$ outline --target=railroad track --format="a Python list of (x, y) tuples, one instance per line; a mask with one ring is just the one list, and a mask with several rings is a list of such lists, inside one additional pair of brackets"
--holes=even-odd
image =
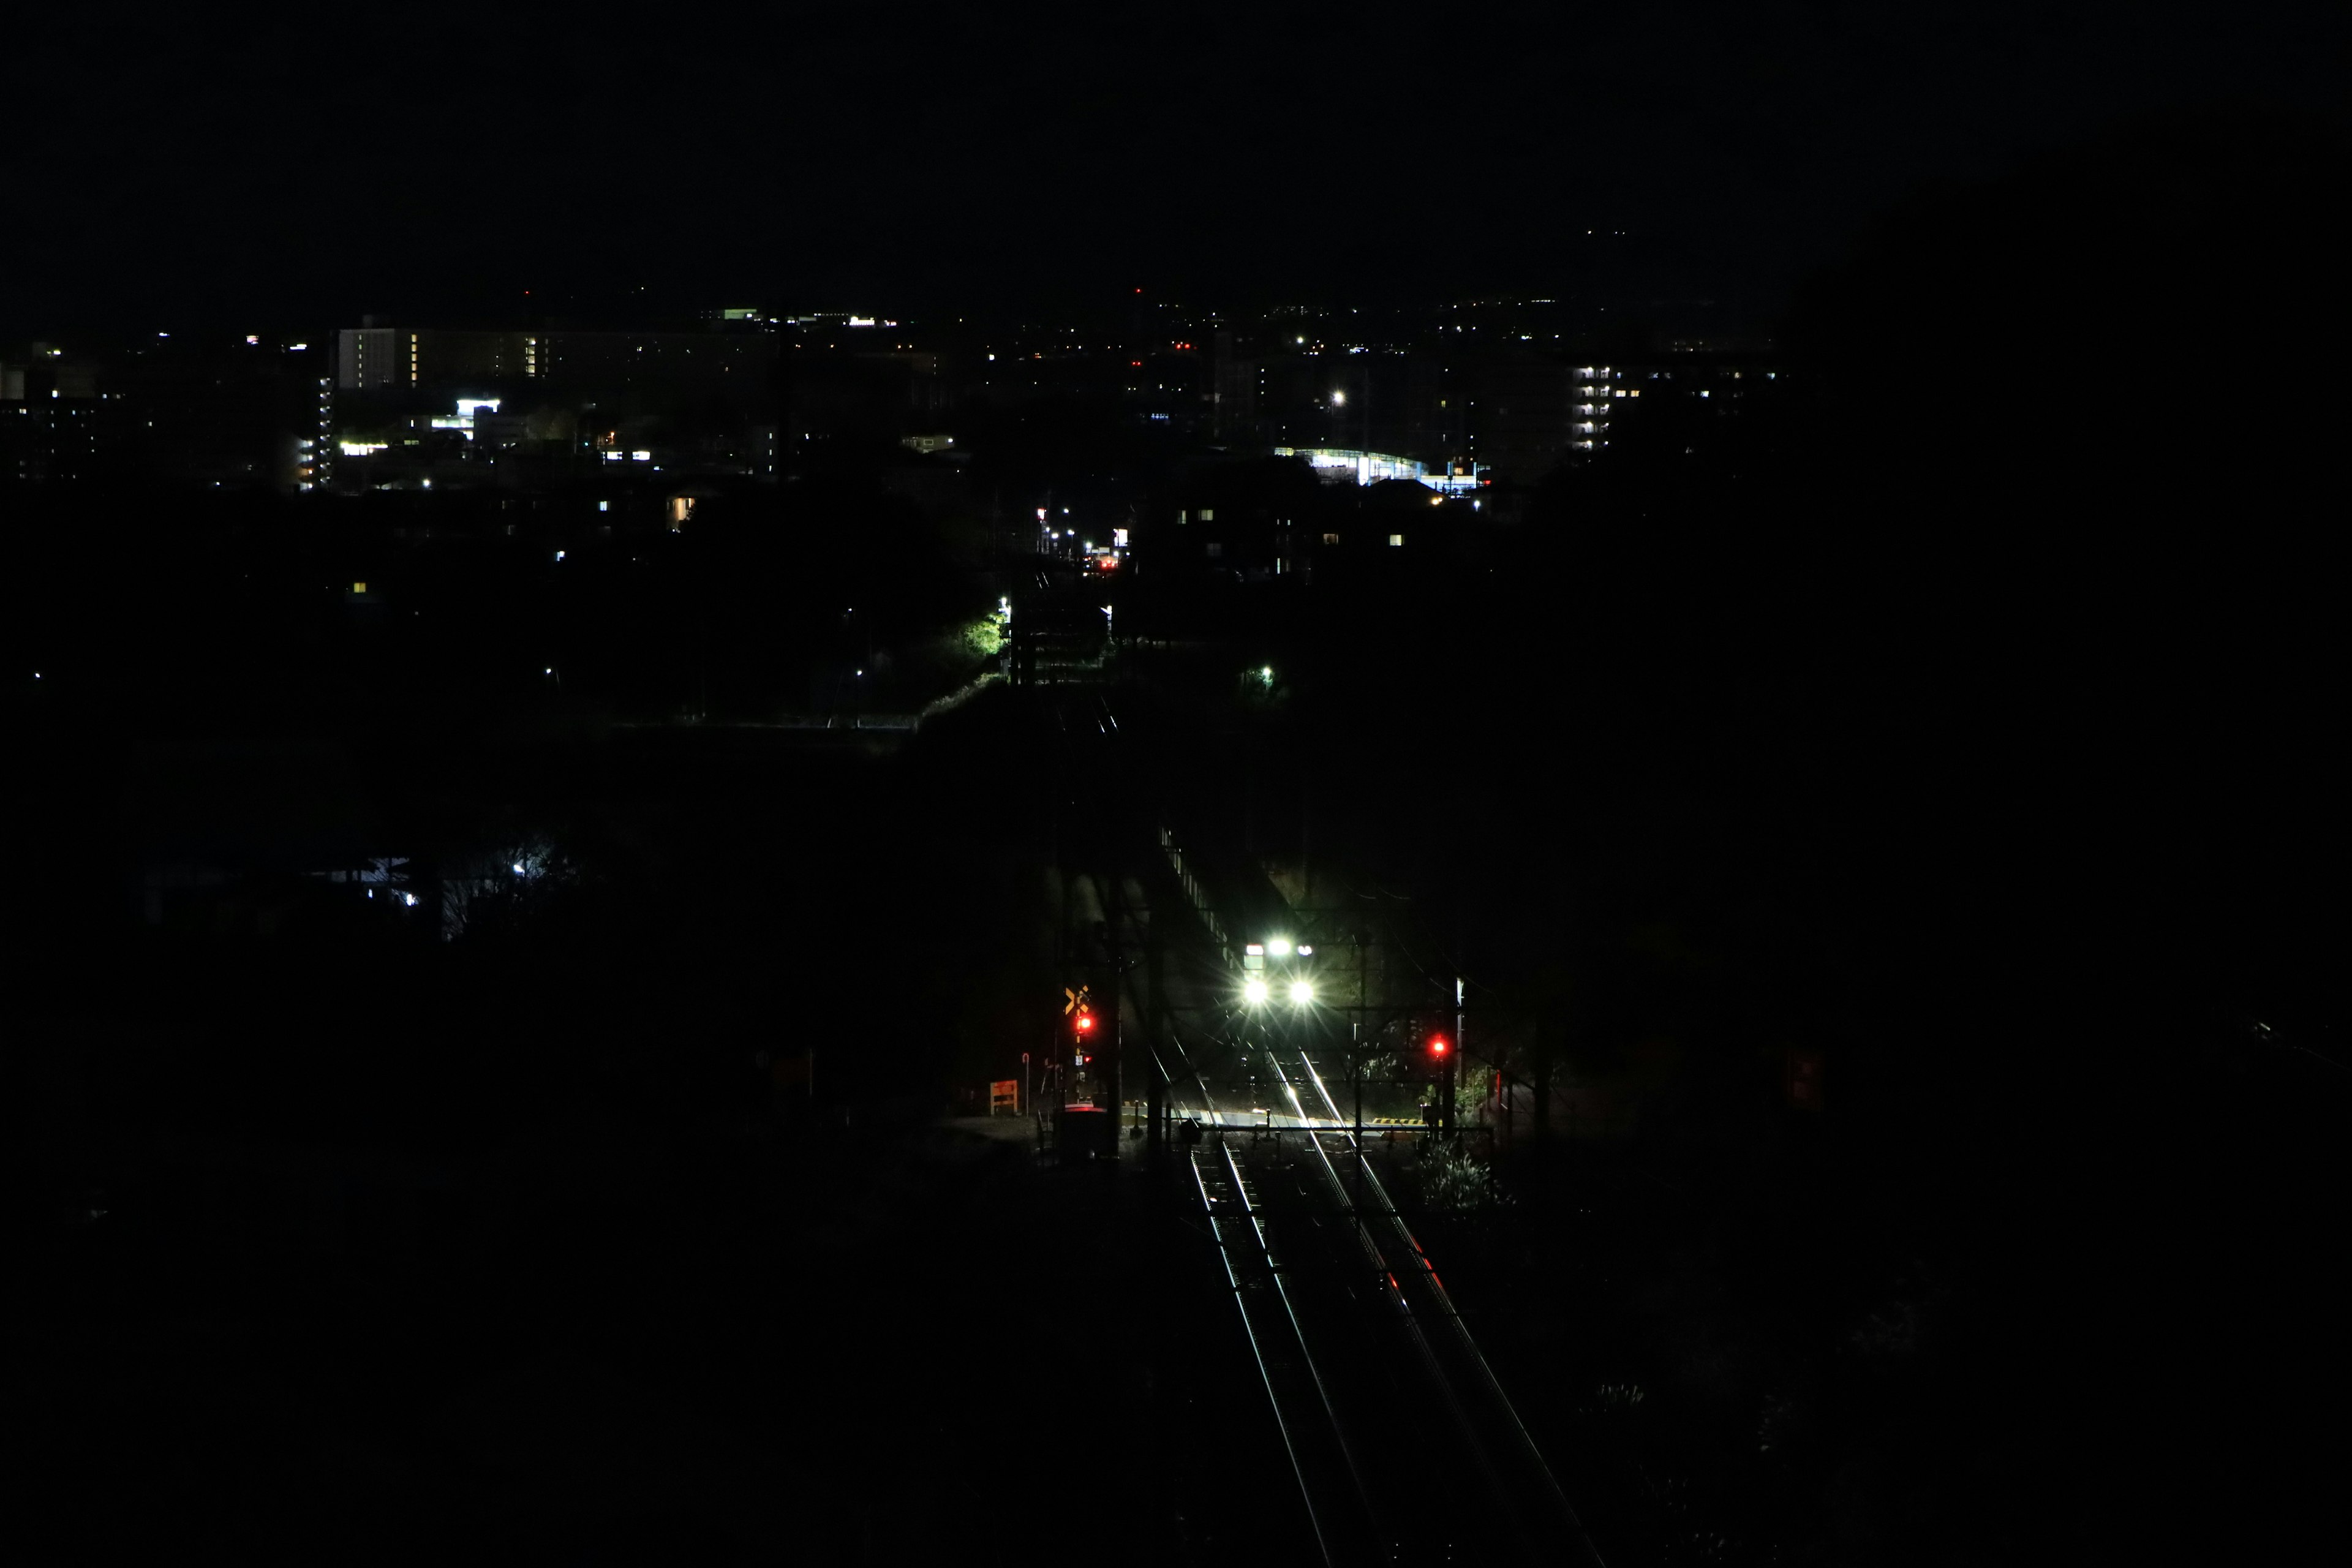
[[(1327, 1563), (1598, 1564), (1601, 1558), (1377, 1171), (1369, 1145), (1413, 1121), (1343, 1115), (1303, 1047), (1276, 1035), (1252, 1039), (1221, 1005), (1225, 963), (1211, 963), (1199, 975), (1170, 977), (1223, 1023), (1150, 1043), (1179, 1115), (1199, 1122), (1204, 1136), (1178, 1157), (1207, 1222), (1322, 1555)], [(1119, 725), (1099, 695), (1063, 720), (1066, 735), (1082, 724), (1097, 744), (1118, 745)]]
[(1302, 1052), (1258, 1047), (1289, 1111), (1219, 1110), (1219, 1089), (1196, 1070), (1188, 1088), (1208, 1136), (1186, 1156), (1326, 1562), (1598, 1563), (1600, 1558), (1452, 1303), (1436, 1272)]
[[(1385, 1306), (1402, 1312), (1419, 1363), (1441, 1394), (1439, 1404), (1465, 1457), (1459, 1469), (1475, 1478), (1491, 1509), (1481, 1534), (1482, 1560), (1600, 1564), (1598, 1552), (1444, 1288), (1438, 1271), (1395, 1205), (1352, 1128), (1308, 1136), (1319, 1184), (1301, 1186), (1311, 1213), (1343, 1212), (1363, 1258), (1388, 1289), (1374, 1291)], [(1305, 1052), (1278, 1047), (1268, 1051), (1276, 1073), (1284, 1073), (1284, 1055), (1334, 1121), (1339, 1110)]]
[(1247, 1178), (1222, 1137), (1188, 1152), (1191, 1172), (1221, 1258), (1321, 1553), (1328, 1564), (1386, 1561), (1375, 1516), (1343, 1424), (1332, 1405), (1326, 1373), (1314, 1359), (1285, 1274), (1268, 1248), (1265, 1226)]

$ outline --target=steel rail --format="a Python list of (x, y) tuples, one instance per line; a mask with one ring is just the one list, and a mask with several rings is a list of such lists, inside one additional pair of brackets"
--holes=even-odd
[[(1413, 1265), (1405, 1274), (1427, 1296), (1436, 1310), (1432, 1314), (1450, 1331), (1446, 1336), (1470, 1373), (1490, 1412), (1500, 1414), (1505, 1436), (1522, 1478), (1534, 1479), (1557, 1513), (1553, 1527), (1563, 1529), (1579, 1559), (1591, 1568), (1601, 1568), (1602, 1561), (1589, 1534), (1435, 1271), (1434, 1267), (1380, 1181), (1354, 1131), (1339, 1132), (1379, 1202), (1378, 1213), (1410, 1249)], [(1490, 1444), (1475, 1428), (1454, 1389), (1455, 1378), (1440, 1369), (1452, 1405), (1462, 1420), (1465, 1433), (1480, 1453), (1482, 1466), (1500, 1488)], [(1339, 1114), (1336, 1102), (1303, 1048), (1298, 1053), (1319, 1096), (1336, 1119)], [(1344, 1200), (1346, 1189), (1325, 1154), (1326, 1172)], [(1510, 1495), (1505, 1490), (1502, 1501), (1510, 1508)], [(1313, 1138), (1320, 1152), (1321, 1135)]]
[[(1356, 1453), (1333, 1402), (1328, 1381), (1315, 1359), (1286, 1278), (1270, 1247), (1261, 1213), (1251, 1201), (1244, 1175), (1222, 1134), (1214, 1143), (1234, 1194), (1249, 1224), (1255, 1251), (1275, 1288), (1301, 1363), (1312, 1386), (1332, 1441), (1346, 1469), (1362, 1530), (1377, 1540), (1381, 1532), (1381, 1512), (1372, 1503)], [(1267, 1363), (1265, 1345), (1257, 1331), (1225, 1232), (1223, 1220), (1211, 1202), (1201, 1165), (1208, 1151), (1195, 1147), (1189, 1159), (1239, 1308), (1306, 1503), (1328, 1563), (1333, 1562), (1333, 1531), (1326, 1529), (1325, 1510), (1318, 1508), (1289, 1415)], [(1215, 1099), (1198, 1063), (1179, 1051), (1207, 1113), (1216, 1117)], [(1232, 1048), (1238, 1040), (1212, 1040)]]
[(1194, 1150), (1189, 1163), (1240, 1315), (1288, 1458), (1322, 1558), (1328, 1568), (1339, 1568), (1341, 1560), (1317, 1500), (1318, 1486), (1309, 1480), (1307, 1463), (1266, 1349), (1253, 1318), (1248, 1293), (1235, 1261), (1234, 1243), (1226, 1237), (1225, 1215), (1221, 1214), (1202, 1167), (1206, 1151)]
[(1332, 1399), (1329, 1384), (1315, 1357), (1283, 1268), (1273, 1255), (1262, 1213), (1250, 1198), (1247, 1184), (1227, 1143), (1221, 1137), (1217, 1146), (1226, 1167), (1234, 1191), (1252, 1226), (1259, 1251), (1264, 1258), (1300, 1349), (1301, 1360), (1312, 1380), (1321, 1406), (1346, 1467), (1364, 1521), (1377, 1536), (1381, 1527), (1381, 1510), (1374, 1505), (1344, 1424)]
[[(1387, 1280), (1390, 1289), (1381, 1295), (1399, 1316), (1427, 1372), (1442, 1395), (1498, 1505), (1509, 1509), (1509, 1496), (1484, 1443), (1480, 1441), (1453, 1380), (1442, 1366), (1401, 1281), (1397, 1268), (1388, 1262), (1361, 1215), (1349, 1200), (1346, 1185), (1340, 1179), (1318, 1132), (1308, 1137), (1331, 1191), (1349, 1214), (1358, 1244), (1379, 1277)], [(1396, 1219), (1393, 1205), (1366, 1163), (1363, 1174), (1372, 1179), (1374, 1194), (1380, 1199), (1383, 1218)], [(1267, 1061), (1287, 1089), (1290, 1082), (1270, 1046)], [(1413, 1247), (1416, 1260), (1427, 1266), (1416, 1242)]]

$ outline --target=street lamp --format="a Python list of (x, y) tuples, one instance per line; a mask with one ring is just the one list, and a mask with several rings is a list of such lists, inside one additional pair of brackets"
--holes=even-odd
[(1289, 998), (1294, 1005), (1303, 1006), (1312, 1003), (1315, 994), (1312, 983), (1305, 979), (1292, 981), (1289, 990)]
[(1244, 982), (1244, 994), (1245, 1001), (1252, 1005), (1263, 1005), (1268, 999), (1269, 992), (1266, 983), (1261, 978), (1252, 977)]

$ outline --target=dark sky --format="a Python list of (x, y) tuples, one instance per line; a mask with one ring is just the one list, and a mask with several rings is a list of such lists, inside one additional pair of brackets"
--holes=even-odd
[(1018, 293), (1049, 300), (1140, 285), (1173, 297), (1317, 297), (1360, 289), (1572, 291), (1596, 286), (1766, 300), (1918, 178), (1991, 172), (2019, 154), (2151, 112), (2221, 104), (2339, 114), (2347, 29), (2340, 5), (1767, 0), (1384, 6), (968, 6), (957, 13), (859, 2), (778, 7), (753, 17), (685, 2), (615, 13), (592, 6), (155, 8), (89, 0), (9, 21), (10, 128), (0, 147), (10, 237), (0, 263), (0, 325), (105, 317), (312, 319), (641, 285), (682, 301), (860, 306)]

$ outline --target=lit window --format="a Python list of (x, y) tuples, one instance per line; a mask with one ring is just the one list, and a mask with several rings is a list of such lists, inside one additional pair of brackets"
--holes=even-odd
[(1200, 510), (1200, 520), (1205, 522), (1213, 521), (1214, 515), (1213, 509), (1204, 508)]
[(1389, 537), (1389, 544), (1392, 547), (1402, 547), (1404, 542), (1404, 536), (1401, 533), (1391, 533)]
[(1327, 532), (1322, 535), (1322, 542), (1328, 546), (1337, 546), (1340, 541), (1340, 535), (1337, 532)]

